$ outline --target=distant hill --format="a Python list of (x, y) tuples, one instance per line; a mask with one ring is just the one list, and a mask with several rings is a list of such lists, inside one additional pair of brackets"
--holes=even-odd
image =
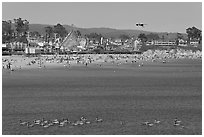
[[(74, 27), (74, 29), (79, 30), (83, 36), (86, 34), (95, 33), (102, 34), (102, 36), (107, 37), (117, 37), (123, 34), (124, 34), (128, 35), (132, 37), (133, 36), (137, 36), (141, 33), (147, 34), (152, 33), (157, 33), (161, 39), (163, 35), (164, 36), (164, 40), (175, 40), (177, 36), (177, 33), (158, 32), (153, 32), (138, 30), (124, 30), (108, 28), (82, 28)], [(44, 35), (45, 33), (45, 27), (49, 26), (53, 27), (55, 25), (41, 24), (29, 24), (29, 31), (38, 31), (39, 33)], [(69, 25), (63, 25), (68, 32), (72, 30), (72, 27)], [(187, 34), (184, 33), (182, 34), (185, 39), (187, 38)]]

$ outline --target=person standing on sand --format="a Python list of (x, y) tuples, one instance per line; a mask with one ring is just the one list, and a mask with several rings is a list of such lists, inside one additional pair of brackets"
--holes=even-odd
[(40, 58), (39, 63), (39, 68), (41, 68), (42, 63)]
[(13, 67), (11, 63), (9, 63), (9, 67), (11, 71), (13, 71), (15, 70), (11, 67)]
[(66, 67), (67, 66), (69, 65), (70, 68), (70, 62), (68, 56), (66, 60), (67, 60), (66, 64), (67, 63)]
[(11, 63), (9, 62), (8, 61), (7, 69), (10, 69), (11, 67)]
[(68, 62), (69, 68), (71, 65), (69, 59), (67, 62)]

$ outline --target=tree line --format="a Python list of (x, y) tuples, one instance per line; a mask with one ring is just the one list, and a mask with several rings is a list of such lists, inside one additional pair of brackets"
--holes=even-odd
[(53, 27), (49, 26), (48, 26), (44, 28), (46, 34), (47, 35), (43, 36), (38, 32), (37, 31), (29, 32), (29, 21), (25, 20), (27, 19), (18, 18), (16, 19), (6, 21), (2, 21), (2, 41), (3, 43), (16, 41), (17, 42), (21, 42), (25, 43), (29, 42), (27, 40), (28, 33), (31, 37), (45, 37), (45, 39), (49, 39), (54, 37), (54, 33), (55, 34), (62, 38), (66, 37), (67, 33), (68, 33), (66, 29), (60, 24), (59, 23)]
[[(45, 36), (43, 36), (38, 32), (37, 31), (29, 32), (29, 21), (25, 20), (27, 19), (18, 18), (16, 19), (6, 21), (2, 21), (2, 41), (3, 43), (16, 41), (19, 42), (27, 43), (27, 40), (28, 32), (31, 37), (44, 37), (46, 42), (47, 41), (52, 40), (57, 37), (63, 39), (65, 38), (68, 33), (64, 26), (59, 23), (56, 25), (52, 26), (48, 26), (44, 28), (45, 34)], [(187, 37), (188, 35), (188, 42), (189, 44), (190, 40), (199, 40), (200, 44), (202, 40), (202, 31), (198, 29), (195, 27), (190, 27), (186, 29)], [(148, 34), (141, 33), (138, 37), (144, 44), (147, 41), (157, 40), (162, 39), (164, 39), (164, 35), (161, 39), (157, 33), (152, 33)], [(104, 37), (100, 34), (96, 33), (92, 33), (84, 35), (84, 37), (94, 41), (100, 41), (101, 37)], [(126, 40), (131, 38), (130, 36), (126, 34), (123, 34), (118, 37), (119, 38), (124, 42)], [(81, 37), (82, 35), (80, 31), (78, 30), (73, 30), (75, 35), (78, 37)], [(183, 38), (181, 33), (177, 33), (177, 37), (176, 40), (178, 43), (178, 39), (182, 39)]]
[[(27, 37), (27, 33), (29, 29), (29, 22), (27, 20), (20, 18), (16, 19), (7, 21), (2, 21), (2, 41), (3, 43), (7, 42), (11, 42), (15, 41), (22, 42), (26, 43), (27, 42), (26, 35)], [(14, 23), (14, 27), (13, 25)]]

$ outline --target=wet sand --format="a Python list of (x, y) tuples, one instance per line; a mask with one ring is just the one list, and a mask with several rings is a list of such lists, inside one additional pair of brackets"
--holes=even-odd
[[(182, 60), (171, 60), (167, 63), (155, 62), (144, 62), (144, 66), (139, 67), (138, 64), (126, 63), (119, 65), (107, 63), (100, 67), (96, 64), (73, 66), (68, 69), (62, 66), (58, 67), (53, 67), (45, 69), (25, 69), (14, 71), (3, 70), (2, 77), (2, 123), (2, 134), (76, 134), (82, 135), (83, 134), (133, 134), (151, 134), (202, 134), (202, 59), (186, 59)], [(19, 119), (26, 121), (31, 121), (35, 119), (45, 118), (47, 119), (64, 118), (68, 117), (72, 121), (81, 118), (79, 117), (84, 116), (91, 121), (94, 121), (95, 117), (101, 117), (104, 121), (101, 123), (96, 123), (75, 127), (68, 126), (62, 127), (58, 127), (54, 126), (46, 129), (39, 127), (28, 128), (19, 125)], [(152, 121), (157, 118), (161, 123), (150, 128), (140, 124), (145, 121)], [(173, 118), (178, 117), (186, 128), (182, 128), (173, 126)], [(119, 123), (123, 121), (123, 126)]]

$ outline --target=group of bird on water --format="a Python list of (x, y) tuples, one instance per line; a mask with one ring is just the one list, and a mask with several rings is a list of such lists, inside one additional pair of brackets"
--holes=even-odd
[[(73, 122), (71, 122), (68, 118), (64, 118), (60, 120), (56, 119), (52, 120), (47, 120), (43, 118), (41, 119), (36, 119), (31, 122), (27, 121), (22, 121), (21, 119), (19, 123), (21, 126), (25, 126), (29, 128), (36, 126), (40, 126), (44, 128), (48, 128), (52, 126), (54, 126), (63, 127), (68, 125), (73, 126), (80, 126), (88, 124), (97, 123), (102, 123), (104, 119), (96, 117), (94, 121), (90, 121), (86, 118), (82, 116), (80, 119)], [(161, 124), (161, 121), (156, 119), (152, 122), (146, 121), (141, 123), (141, 125), (149, 127), (153, 127), (152, 126)], [(173, 122), (173, 126), (176, 127), (180, 127), (181, 129), (185, 128), (180, 119), (175, 118)], [(128, 124), (123, 121), (120, 121), (120, 124), (123, 125)]]
[[(152, 127), (153, 126), (161, 123), (161, 121), (156, 119), (152, 122), (146, 121), (141, 124), (144, 125), (149, 127)], [(180, 120), (177, 118), (175, 118), (173, 124), (173, 126), (177, 127), (184, 128), (184, 126), (181, 121), (182, 120)]]
[(82, 116), (80, 119), (81, 120), (77, 120), (73, 122), (72, 122), (67, 118), (59, 119), (49, 120), (43, 119), (45, 118), (40, 119), (36, 119), (32, 121), (33, 122), (19, 120), (19, 124), (22, 126), (25, 126), (29, 128), (32, 127), (36, 126), (40, 126), (46, 128), (53, 126), (57, 126), (62, 127), (67, 126), (65, 125), (78, 126), (88, 124), (95, 123), (99, 123), (103, 122), (103, 119), (96, 117), (94, 122), (93, 120), (92, 122), (90, 121), (86, 118)]

